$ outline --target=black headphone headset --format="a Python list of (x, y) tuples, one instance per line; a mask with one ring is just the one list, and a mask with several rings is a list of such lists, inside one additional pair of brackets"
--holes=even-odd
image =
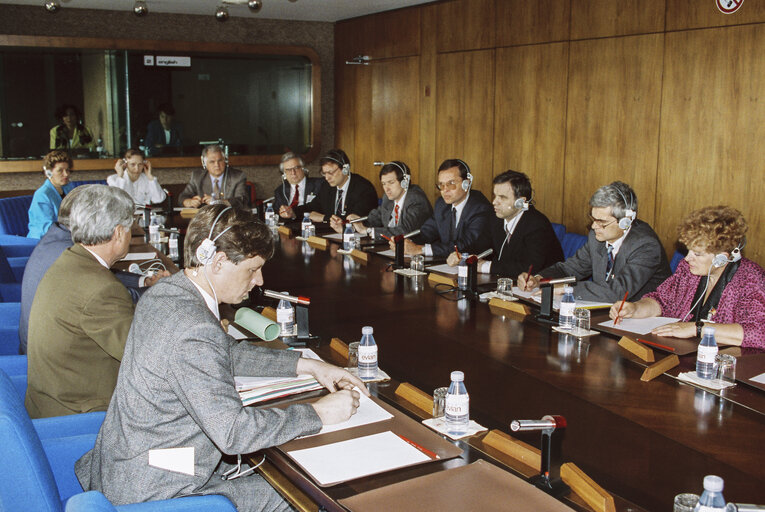
[(460, 159), (454, 159), (458, 162), (463, 166), (466, 171), (466, 175), (464, 179), (461, 184), (462, 190), (466, 192), (470, 190), (473, 180), (473, 176), (469, 167), (466, 162)]
[(636, 218), (636, 214), (634, 200), (634, 194), (630, 189), (630, 197), (631, 201), (628, 203), (625, 195), (618, 186), (612, 185), (612, 188), (615, 189), (622, 198), (625, 206), (624, 215), (618, 222), (618, 227), (623, 230), (629, 229)]

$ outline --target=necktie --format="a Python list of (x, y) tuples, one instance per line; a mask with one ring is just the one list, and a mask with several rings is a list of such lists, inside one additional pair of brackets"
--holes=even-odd
[(220, 193), (219, 180), (214, 178), (213, 183), (212, 197), (215, 201), (216, 200), (220, 199)]
[(338, 189), (337, 197), (336, 201), (335, 214), (339, 216), (342, 216), (343, 212), (342, 213), (343, 207), (342, 209), (343, 197), (343, 191), (342, 189)]
[(612, 244), (607, 244), (608, 256), (606, 271), (606, 281), (610, 278), (613, 268), (614, 264), (614, 257), (613, 252), (614, 248)]
[(299, 185), (295, 185), (295, 191), (294, 195), (290, 204), (290, 208), (294, 208), (298, 206), (299, 200)]
[(451, 213), (452, 213), (451, 217), (450, 228), (450, 241), (449, 239), (450, 244), (455, 243), (457, 239), (457, 215), (456, 208), (453, 207)]
[(399, 206), (397, 203), (394, 208), (394, 225), (397, 226), (398, 226), (399, 220)]

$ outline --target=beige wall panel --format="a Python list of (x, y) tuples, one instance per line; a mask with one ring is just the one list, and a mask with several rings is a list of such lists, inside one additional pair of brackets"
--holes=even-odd
[(538, 0), (531, 2), (524, 0), (496, 0), (496, 43), (498, 47), (515, 45), (568, 40), (569, 36), (570, 6), (570, 0)]
[(490, 50), (441, 54), (437, 57), (437, 79), (439, 86), (436, 101), (436, 148), (435, 161), (437, 166), (446, 158), (460, 158), (470, 166), (474, 179), (473, 188), (481, 190), (487, 197), (491, 197), (491, 183), (493, 174), (492, 151), (493, 147), (494, 87), (495, 50)]
[(342, 52), (336, 56), (344, 61), (360, 54), (369, 56), (376, 59), (403, 56), (409, 56), (419, 54), (420, 48), (420, 9), (414, 8), (396, 10), (336, 23), (336, 36), (346, 40), (347, 44), (342, 46), (336, 45)]
[(639, 200), (639, 217), (652, 224), (654, 220), (654, 199), (656, 178), (663, 43), (663, 34), (572, 42), (569, 74), (564, 193), (564, 217), (569, 231), (584, 233), (588, 230), (588, 198), (598, 187), (616, 180), (626, 181), (634, 188)]
[(567, 68), (569, 42), (497, 49), (496, 96), (494, 150), (494, 176), (510, 168), (525, 173), (530, 177), (535, 193), (536, 206), (554, 222), (561, 222), (563, 213), (563, 191)]
[[(659, 32), (664, 30), (665, 0), (571, 0), (571, 39), (579, 39)], [(714, 0), (709, 1), (714, 4)]]
[(437, 51), (445, 52), (491, 48), (495, 45), (494, 22), (495, 17), (494, 0), (454, 0), (436, 4), (438, 24), (437, 29)]
[(765, 164), (763, 158), (765, 135), (765, 64), (762, 51), (765, 46), (765, 25), (753, 25), (667, 34), (659, 164), (657, 230), (666, 246), (671, 247), (676, 238), (675, 227), (684, 215), (697, 208), (709, 205), (726, 204), (741, 210), (748, 221), (750, 228), (745, 255), (761, 264), (765, 263), (765, 207)]
[(714, 0), (672, 0), (667, 2), (666, 16), (667, 20), (666, 26), (667, 30), (679, 30), (693, 28), (713, 27), (761, 22), (765, 22), (765, 3), (761, 0), (746, 0), (740, 8), (734, 14), (724, 14), (718, 8)]

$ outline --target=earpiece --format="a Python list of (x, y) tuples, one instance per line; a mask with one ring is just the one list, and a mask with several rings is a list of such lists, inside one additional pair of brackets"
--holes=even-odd
[(529, 207), (531, 203), (530, 201), (526, 201), (526, 197), (521, 197), (517, 199), (516, 199), (513, 205), (516, 210), (519, 210), (528, 211)]
[(623, 193), (618, 187), (614, 186), (614, 187), (624, 201), (625, 207), (625, 211), (624, 209), (625, 216), (618, 220), (618, 227), (623, 230), (629, 229), (636, 218), (636, 212), (634, 209), (634, 197), (630, 191), (631, 200), (628, 204), (626, 197)]
[(52, 171), (49, 169), (45, 167), (44, 168), (44, 173), (46, 177), (50, 179), (52, 176)]
[(462, 164), (466, 171), (466, 176), (461, 185), (464, 192), (469, 191), (472, 185), (473, 180), (473, 176), (469, 167), (465, 162), (459, 159), (455, 159)]
[(195, 253), (197, 258), (202, 265), (206, 266), (213, 261), (217, 248), (215, 244), (215, 241), (233, 226), (230, 226), (217, 235), (214, 239), (211, 238), (215, 226), (223, 213), (233, 208), (230, 206), (222, 210), (215, 219), (211, 227), (207, 238), (204, 239), (197, 248)]
[(727, 263), (731, 263), (739, 261), (742, 257), (741, 252), (742, 245), (740, 243), (732, 250), (729, 258), (725, 253), (719, 253), (714, 256), (712, 263), (712, 267), (717, 268), (724, 267)]
[(402, 175), (403, 177), (400, 183), (401, 187), (405, 190), (408, 190), (409, 186), (411, 183), (411, 176), (406, 165), (402, 165), (396, 161), (391, 161), (384, 165), (393, 165), (402, 171)]
[(350, 166), (348, 162), (344, 162), (337, 159), (331, 156), (327, 155), (323, 158), (331, 160), (335, 162), (339, 165), (341, 166), (342, 173), (346, 176), (350, 175)]

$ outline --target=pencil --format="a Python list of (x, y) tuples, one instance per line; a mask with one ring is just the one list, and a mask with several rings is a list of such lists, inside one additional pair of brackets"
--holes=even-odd
[(630, 291), (626, 291), (623, 299), (617, 312), (616, 318), (614, 320), (614, 325), (618, 324), (620, 320), (620, 315), (622, 308), (628, 297)]
[(638, 338), (639, 342), (654, 346), (658, 348), (664, 349), (673, 352), (675, 352), (675, 348), (670, 346), (663, 345), (658, 343)]
[(420, 445), (400, 434), (396, 433), (397, 436), (407, 443), (423, 453), (428, 456), (434, 459), (440, 459), (439, 455), (432, 451)]
[(380, 234), (381, 237), (389, 241), (390, 243), (392, 240), (392, 239), (384, 234)]

